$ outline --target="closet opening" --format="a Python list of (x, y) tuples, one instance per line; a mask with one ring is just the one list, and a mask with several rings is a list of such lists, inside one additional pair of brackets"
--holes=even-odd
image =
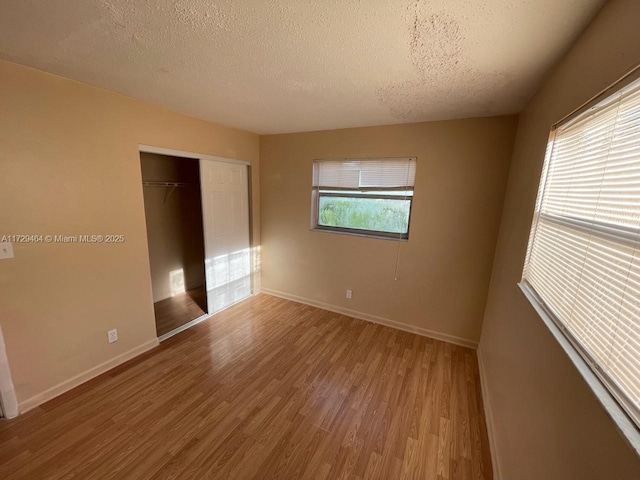
[(157, 336), (161, 338), (195, 320), (208, 315), (205, 275), (205, 248), (199, 160), (168, 155), (140, 152), (147, 235)]

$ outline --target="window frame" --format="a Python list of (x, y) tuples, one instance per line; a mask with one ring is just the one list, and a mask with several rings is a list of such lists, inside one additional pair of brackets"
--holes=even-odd
[(640, 457), (640, 431), (628, 412), (623, 408), (618, 400), (597, 373), (596, 369), (589, 363), (575, 343), (567, 333), (565, 328), (556, 320), (555, 316), (541, 300), (537, 294), (527, 282), (519, 282), (518, 286), (526, 299), (532, 306), (550, 332), (596, 397), (614, 423), (616, 427), (634, 451)]
[[(531, 224), (522, 272), (522, 278), (518, 286), (598, 399), (616, 426), (633, 449), (640, 455), (640, 417), (627, 393), (600, 367), (598, 362), (540, 296), (525, 277), (534, 238), (542, 214), (541, 205), (543, 201), (548, 172), (552, 161), (550, 147), (555, 140), (555, 134), (558, 128), (578, 120), (622, 92), (640, 79), (639, 66), (633, 69), (619, 80), (596, 95), (582, 106), (576, 109), (552, 126), (547, 145), (543, 167), (540, 176), (538, 192), (534, 206), (533, 219)], [(574, 230), (585, 231), (602, 238), (614, 239), (619, 243), (638, 242), (636, 230), (622, 225), (616, 225), (596, 220), (587, 221), (569, 216), (565, 217), (547, 213), (543, 217), (553, 223), (563, 224)]]
[[(357, 236), (379, 239), (408, 242), (409, 238), (413, 205), (415, 186), (389, 187), (360, 187), (356, 189), (336, 187), (327, 187), (312, 185), (311, 231)], [(388, 232), (376, 230), (320, 225), (320, 197), (347, 198), (365, 198), (409, 201), (409, 214), (407, 218), (407, 229), (406, 233)], [(367, 193), (371, 192), (391, 192), (393, 191), (411, 191), (411, 195), (396, 195), (380, 193)], [(385, 160), (381, 158), (354, 158), (344, 159), (344, 161), (350, 161)], [(314, 170), (316, 163), (327, 161), (338, 161), (334, 159), (315, 159), (312, 166)], [(416, 163), (416, 157), (407, 157), (385, 157), (389, 158), (406, 158)]]

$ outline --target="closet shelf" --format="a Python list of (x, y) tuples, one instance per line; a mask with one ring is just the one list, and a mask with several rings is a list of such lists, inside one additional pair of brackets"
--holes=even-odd
[(163, 202), (164, 204), (172, 194), (176, 188), (193, 187), (200, 187), (200, 183), (176, 182), (167, 182), (151, 181), (142, 182), (143, 187), (157, 187), (170, 188), (170, 190), (166, 192), (164, 198)]
[(146, 182), (142, 182), (143, 186), (148, 187), (168, 187), (172, 188), (189, 187), (200, 187), (199, 183), (174, 182), (147, 181)]

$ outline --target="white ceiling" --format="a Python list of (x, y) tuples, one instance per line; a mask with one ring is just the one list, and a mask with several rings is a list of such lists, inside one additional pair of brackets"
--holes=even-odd
[(128, 95), (198, 117), (262, 134), (304, 131), (514, 113), (522, 108), (546, 74), (606, 0), (163, 0), (0, 0), (0, 57)]

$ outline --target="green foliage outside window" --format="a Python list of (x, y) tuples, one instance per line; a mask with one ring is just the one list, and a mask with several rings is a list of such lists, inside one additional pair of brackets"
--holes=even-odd
[(407, 199), (384, 199), (341, 197), (330, 197), (320, 196), (318, 225), (394, 233), (407, 234), (411, 201)]

